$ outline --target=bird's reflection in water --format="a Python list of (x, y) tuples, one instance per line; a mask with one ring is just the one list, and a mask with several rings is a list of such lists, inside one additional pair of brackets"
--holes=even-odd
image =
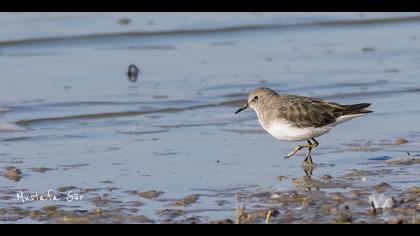
[(294, 184), (305, 188), (310, 191), (314, 189), (315, 190), (320, 190), (319, 188), (319, 184), (317, 180), (312, 178), (314, 169), (313, 165), (309, 166), (304, 165), (303, 168), (304, 173), (305, 175), (298, 179)]
[(305, 172), (306, 177), (311, 178), (313, 174), (313, 168), (314, 170), (313, 166), (308, 166), (304, 165), (303, 168), (304, 174)]

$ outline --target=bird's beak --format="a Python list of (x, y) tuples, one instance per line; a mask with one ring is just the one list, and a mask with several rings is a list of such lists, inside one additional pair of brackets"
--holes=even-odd
[(235, 114), (237, 114), (242, 111), (248, 108), (249, 108), (249, 104), (247, 103), (244, 105), (235, 112)]

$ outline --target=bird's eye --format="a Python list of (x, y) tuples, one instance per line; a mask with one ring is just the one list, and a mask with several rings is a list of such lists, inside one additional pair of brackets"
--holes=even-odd
[(256, 96), (255, 95), (254, 100), (258, 100), (258, 98), (260, 97)]

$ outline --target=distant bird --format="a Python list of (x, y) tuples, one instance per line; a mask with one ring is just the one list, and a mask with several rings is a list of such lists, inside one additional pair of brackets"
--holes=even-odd
[(335, 126), (356, 117), (362, 116), (373, 111), (366, 109), (372, 104), (368, 103), (364, 103), (349, 105), (341, 105), (337, 103), (330, 102), (319, 99), (300, 96), (283, 94), (279, 94), (269, 88), (259, 88), (252, 91), (249, 96), (247, 103), (235, 112), (236, 114), (250, 107), (256, 111), (260, 125), (276, 139), (290, 141), (307, 141), (309, 144), (299, 145), (292, 150), (285, 158), (289, 158), (303, 148), (309, 148), (305, 158), (304, 165), (309, 166), (313, 165), (311, 154), (312, 149), (320, 144), (314, 139), (326, 133)]
[(136, 65), (131, 64), (128, 68), (128, 70), (127, 75), (130, 81), (135, 82), (136, 82), (138, 77), (139, 71), (139, 70)]

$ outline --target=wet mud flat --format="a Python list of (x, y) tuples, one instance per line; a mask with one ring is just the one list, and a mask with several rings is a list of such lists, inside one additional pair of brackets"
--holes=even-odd
[[(240, 223), (251, 224), (315, 223), (361, 223), (398, 224), (420, 224), (420, 187), (413, 187), (404, 190), (396, 189), (385, 183), (373, 186), (366, 185), (361, 188), (354, 185), (353, 181), (357, 178), (357, 183), (365, 176), (376, 175), (384, 170), (378, 170), (371, 173), (362, 173), (355, 171), (343, 176), (336, 178), (329, 176), (324, 176), (319, 179), (306, 177), (290, 180), (297, 186), (296, 190), (281, 191), (259, 190), (234, 191), (208, 190), (209, 193), (202, 193), (193, 195), (177, 200), (155, 200), (168, 202), (167, 207), (155, 210), (158, 217), (150, 218), (139, 213), (143, 205), (142, 201), (134, 201), (130, 203), (123, 203), (113, 200), (109, 195), (102, 199), (95, 199), (91, 200), (97, 207), (91, 210), (64, 209), (63, 205), (48, 205), (40, 209), (33, 210), (19, 206), (4, 207), (0, 209), (0, 220), (4, 223), (23, 222), (88, 224), (93, 223), (133, 223), (137, 224), (152, 223), (179, 223), (183, 224), (198, 223), (227, 224)], [(189, 210), (186, 206), (200, 203), (195, 202), (204, 197), (208, 201), (214, 201), (218, 207), (213, 209), (198, 207)], [(380, 201), (391, 201), (393, 204), (386, 205), (382, 202), (374, 207), (371, 199), (374, 193), (386, 198)], [(233, 217), (209, 220), (208, 214), (222, 211)], [(387, 174), (394, 174), (390, 171), (386, 171)]]
[[(0, 15), (0, 20), (5, 26), (0, 29), (0, 184), (0, 223), (318, 223), (419, 223), (419, 194), (420, 114), (419, 19), (418, 14), (358, 13), (323, 15), (260, 13), (245, 13), (237, 15), (185, 14), (165, 15), (157, 14), (32, 14)], [(247, 111), (238, 116), (233, 115), (252, 88), (266, 86), (280, 92), (317, 97), (345, 104), (371, 102), (374, 113), (341, 125), (318, 139), (321, 145), (312, 153), (316, 165), (313, 170), (301, 168), (302, 152), (287, 160), (282, 157), (298, 143), (281, 142), (274, 139), (260, 127), (253, 112)], [(135, 65), (139, 70), (127, 71), (130, 65)]]
[[(375, 158), (363, 164), (363, 168), (346, 170), (344, 174), (333, 176), (328, 174), (316, 175), (317, 171), (326, 168), (334, 168), (334, 165), (319, 164), (314, 168), (302, 168), (302, 177), (284, 176), (277, 176), (277, 182), (290, 184), (292, 187), (284, 189), (268, 188), (261, 185), (238, 186), (210, 189), (192, 189), (193, 194), (176, 198), (167, 198), (165, 192), (156, 190), (140, 192), (136, 190), (127, 190), (123, 191), (126, 196), (132, 196), (130, 200), (122, 201), (118, 189), (111, 180), (101, 182), (109, 186), (105, 188), (83, 189), (73, 186), (66, 186), (53, 190), (44, 196), (46, 200), (41, 208), (33, 207), (25, 207), (25, 200), (18, 197), (16, 201), (22, 201), (22, 204), (5, 204), (0, 210), (0, 220), (5, 223), (10, 222), (68, 223), (72, 224), (111, 223), (121, 224), (125, 223), (142, 224), (156, 223), (177, 224), (203, 223), (208, 224), (253, 224), (318, 223), (339, 224), (353, 223), (400, 224), (420, 224), (420, 186), (411, 184), (419, 180), (420, 155), (409, 154), (402, 156)], [(25, 197), (24, 190), (9, 190), (0, 190), (0, 201), (10, 201), (13, 196)], [(82, 199), (92, 205), (89, 210), (80, 208), (77, 204), (69, 208), (71, 203)], [(8, 167), (4, 173), (4, 177), (13, 179), (16, 169)], [(143, 209), (149, 205), (153, 206), (153, 214), (145, 215)], [(62, 199), (59, 201), (52, 200), (52, 197)], [(222, 214), (231, 217), (220, 218)]]

